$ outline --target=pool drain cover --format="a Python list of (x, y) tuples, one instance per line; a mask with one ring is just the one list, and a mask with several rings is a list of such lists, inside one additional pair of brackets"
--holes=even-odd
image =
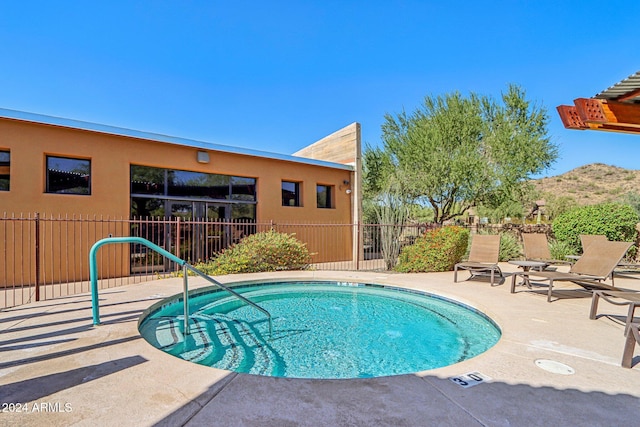
[(535, 360), (535, 364), (540, 368), (549, 372), (562, 375), (571, 375), (575, 373), (575, 370), (569, 366), (556, 361), (544, 359)]

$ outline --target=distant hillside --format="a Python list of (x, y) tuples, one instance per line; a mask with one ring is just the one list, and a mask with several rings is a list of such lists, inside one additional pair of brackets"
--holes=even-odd
[(570, 196), (580, 205), (587, 205), (620, 200), (628, 193), (640, 193), (640, 170), (631, 170), (598, 163), (582, 166), (560, 175), (531, 181), (541, 193), (551, 193), (557, 196)]

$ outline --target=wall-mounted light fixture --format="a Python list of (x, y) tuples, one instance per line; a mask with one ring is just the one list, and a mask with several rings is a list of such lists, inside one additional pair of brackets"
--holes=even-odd
[[(343, 180), (341, 185), (339, 185), (339, 189), (341, 190), (345, 189), (345, 193), (347, 194), (351, 194), (352, 191), (349, 186), (350, 182), (349, 180)], [(346, 190), (345, 188), (346, 186)]]
[(199, 163), (203, 163), (205, 164), (209, 163), (210, 159), (209, 157), (209, 153), (205, 151), (198, 151), (197, 154), (197, 160)]

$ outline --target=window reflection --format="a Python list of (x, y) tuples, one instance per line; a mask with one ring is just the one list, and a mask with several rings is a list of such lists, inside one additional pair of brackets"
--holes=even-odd
[(300, 206), (300, 199), (299, 182), (294, 182), (282, 181), (282, 206)]
[(0, 151), (0, 191), (9, 191), (10, 187), (10, 151)]
[(333, 187), (326, 185), (317, 185), (317, 208), (333, 208), (332, 196), (333, 198)]
[(164, 169), (133, 165), (131, 165), (131, 194), (163, 195), (168, 196), (208, 199), (248, 201), (252, 202), (256, 200), (256, 178), (239, 177), (219, 174), (210, 174), (198, 172)]
[(77, 194), (86, 195), (90, 194), (90, 173), (91, 165), (90, 160), (48, 156), (46, 159), (47, 166), (46, 187), (46, 193), (69, 194)]

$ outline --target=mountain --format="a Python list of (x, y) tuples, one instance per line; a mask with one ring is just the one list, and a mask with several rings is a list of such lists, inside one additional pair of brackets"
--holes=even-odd
[(568, 196), (572, 198), (580, 205), (587, 205), (621, 200), (629, 193), (640, 194), (640, 170), (632, 170), (598, 163), (578, 167), (563, 174), (531, 181), (541, 193), (551, 193), (557, 196)]

